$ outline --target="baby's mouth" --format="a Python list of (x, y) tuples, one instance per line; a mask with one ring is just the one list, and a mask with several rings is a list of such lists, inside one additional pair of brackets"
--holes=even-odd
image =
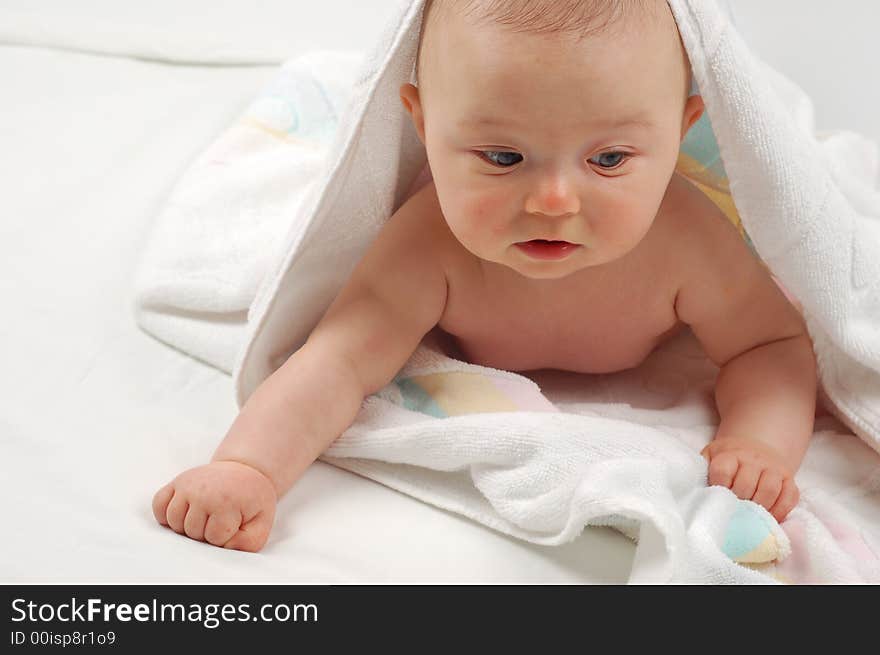
[(580, 244), (571, 243), (566, 241), (536, 239), (529, 241), (516, 243), (515, 245), (530, 258), (544, 260), (560, 260), (566, 258), (573, 252), (581, 247)]

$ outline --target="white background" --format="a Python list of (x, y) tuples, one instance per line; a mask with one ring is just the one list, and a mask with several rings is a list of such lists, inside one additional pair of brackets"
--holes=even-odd
[(880, 2), (870, 0), (729, 0), (729, 5), (740, 32), (760, 57), (794, 81), (809, 94), (815, 104), (818, 130), (846, 129), (862, 133), (880, 143)]
[[(370, 47), (400, 0), (152, 0), (145, 2), (129, 0), (0, 0), (0, 41), (21, 41), (21, 28), (26, 26), (29, 42), (58, 46), (60, 41), (78, 49), (107, 48), (109, 40), (148, 57), (155, 54), (185, 59), (202, 57), (216, 61), (243, 60), (255, 63), (275, 63), (304, 51), (327, 47), (363, 50)], [(803, 87), (815, 102), (818, 130), (850, 129), (880, 140), (880, 1), (863, 0), (721, 0), (730, 8), (740, 31), (761, 57)], [(327, 33), (335, 35), (332, 43), (327, 42)]]

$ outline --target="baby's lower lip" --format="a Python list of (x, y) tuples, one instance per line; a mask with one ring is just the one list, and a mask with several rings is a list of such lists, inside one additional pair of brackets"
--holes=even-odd
[(533, 259), (546, 260), (559, 260), (567, 258), (572, 252), (581, 247), (580, 245), (562, 241), (531, 240), (533, 241), (521, 242), (515, 244), (520, 250)]

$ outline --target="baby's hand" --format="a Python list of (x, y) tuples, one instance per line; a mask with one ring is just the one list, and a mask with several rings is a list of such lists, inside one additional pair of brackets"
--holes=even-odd
[(754, 439), (731, 437), (711, 441), (700, 453), (709, 460), (708, 479), (710, 485), (720, 485), (731, 489), (737, 497), (755, 502), (765, 507), (780, 523), (798, 503), (799, 492), (793, 478), (793, 472), (779, 453), (764, 443)]
[(255, 552), (260, 550), (266, 542), (273, 523), (276, 504), (276, 493), (273, 483), (258, 470), (241, 463), (229, 461), (217, 461), (206, 465), (187, 470), (159, 490), (152, 500), (153, 513), (159, 523), (191, 538), (225, 548)]

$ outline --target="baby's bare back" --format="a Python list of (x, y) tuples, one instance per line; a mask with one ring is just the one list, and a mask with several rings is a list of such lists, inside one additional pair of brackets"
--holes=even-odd
[[(648, 234), (632, 252), (610, 264), (584, 269), (560, 280), (529, 279), (504, 266), (478, 259), (447, 233), (445, 262), (448, 290), (445, 310), (438, 325), (449, 337), (458, 355), (472, 363), (513, 371), (553, 368), (588, 373), (605, 373), (637, 367), (658, 345), (684, 327), (675, 313), (675, 299), (681, 277), (681, 261), (686, 253), (676, 253), (673, 231), (689, 192), (678, 187), (686, 182), (675, 179)], [(443, 220), (438, 204), (432, 220)]]

